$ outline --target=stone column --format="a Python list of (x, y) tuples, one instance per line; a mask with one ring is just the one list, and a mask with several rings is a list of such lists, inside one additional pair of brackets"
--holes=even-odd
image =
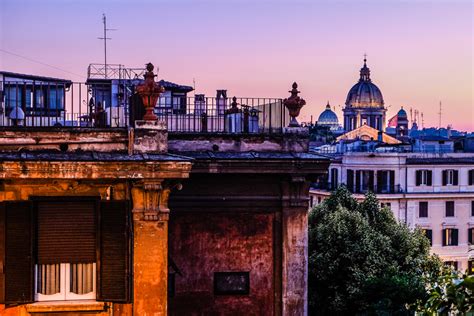
[(307, 315), (307, 296), (308, 286), (307, 282), (308, 272), (308, 207), (309, 185), (305, 178), (297, 176), (291, 178), (289, 182), (282, 183), (282, 241), (283, 245), (282, 258), (282, 293), (283, 309), (282, 314), (291, 316), (296, 315)]
[(134, 315), (146, 316), (167, 315), (167, 295), (168, 273), (168, 230), (169, 210), (167, 204), (170, 191), (170, 187), (164, 187), (161, 180), (147, 180), (136, 184), (132, 189), (134, 237), (133, 246), (133, 251), (134, 259), (133, 266), (134, 278), (133, 282), (134, 288), (134, 300), (133, 305)]

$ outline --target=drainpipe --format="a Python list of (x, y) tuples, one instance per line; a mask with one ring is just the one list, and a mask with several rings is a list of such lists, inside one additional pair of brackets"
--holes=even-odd
[(405, 205), (405, 224), (409, 223), (408, 222), (407, 215), (408, 214), (407, 209), (407, 201), (406, 197), (407, 185), (407, 167), (406, 158), (405, 160), (405, 186), (403, 192), (403, 197)]

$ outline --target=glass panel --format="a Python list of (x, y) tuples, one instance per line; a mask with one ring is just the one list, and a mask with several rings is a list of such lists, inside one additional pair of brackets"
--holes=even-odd
[(60, 292), (60, 281), (61, 277), (60, 264), (41, 264), (37, 266), (37, 293), (45, 295), (50, 295), (55, 294)]
[(89, 293), (93, 291), (93, 263), (78, 263), (76, 264), (70, 264), (70, 292), (81, 295)]

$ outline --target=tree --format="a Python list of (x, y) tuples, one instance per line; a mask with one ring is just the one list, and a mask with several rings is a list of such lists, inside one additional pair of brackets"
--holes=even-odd
[(436, 278), (441, 262), (429, 254), (430, 243), (420, 230), (410, 230), (406, 225), (398, 223), (389, 209), (381, 207), (373, 193), (368, 193), (363, 202), (358, 203), (345, 187), (340, 187), (327, 199), (310, 212), (309, 221), (309, 309), (311, 314), (378, 314), (403, 315), (408, 313), (407, 305), (426, 299), (425, 276), (429, 274)]
[(421, 315), (448, 315), (449, 313), (452, 315), (465, 315), (469, 312), (474, 313), (474, 275), (462, 275), (451, 267), (446, 266), (442, 268), (441, 273), (438, 277), (427, 281), (426, 289), (428, 297), (426, 300), (418, 300), (416, 311)]

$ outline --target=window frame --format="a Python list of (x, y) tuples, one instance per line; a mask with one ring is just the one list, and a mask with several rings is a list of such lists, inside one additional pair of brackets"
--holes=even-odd
[[(445, 217), (456, 217), (455, 205), (455, 201), (445, 201)], [(448, 211), (452, 211), (452, 215), (450, 215), (449, 216)], [(452, 204), (452, 208), (451, 210), (451, 206)], [(450, 205), (449, 207), (447, 206)]]
[[(421, 218), (428, 218), (429, 216), (429, 202), (427, 201), (420, 201), (418, 207), (418, 217)], [(426, 211), (426, 214), (422, 214), (422, 210), (425, 211)], [(424, 204), (423, 209), (422, 208), (422, 204), (423, 206)], [(426, 208), (424, 207), (425, 205), (426, 207)], [(424, 215), (426, 216), (421, 216)]]

